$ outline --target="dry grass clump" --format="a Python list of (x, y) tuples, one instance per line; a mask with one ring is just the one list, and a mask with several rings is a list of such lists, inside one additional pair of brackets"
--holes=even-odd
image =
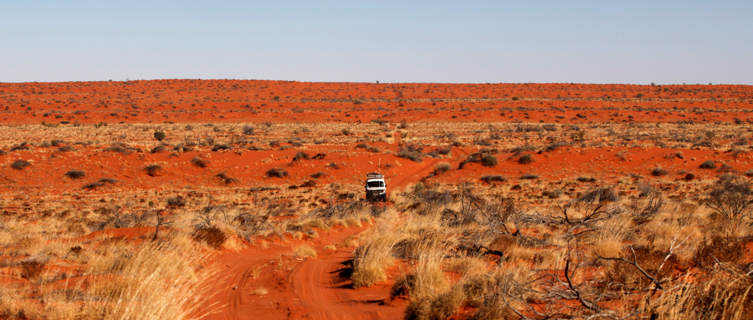
[(185, 248), (179, 248), (169, 244), (148, 244), (138, 249), (124, 265), (117, 276), (124, 281), (114, 281), (116, 287), (112, 287), (112, 282), (95, 283), (89, 291), (103, 303), (94, 307), (94, 312), (104, 319), (183, 319), (188, 317), (204, 299), (199, 293), (202, 280), (213, 274), (209, 271), (196, 271), (195, 266), (201, 264), (206, 257), (201, 254), (196, 253), (188, 255)]
[[(19, 289), (0, 288), (0, 317), (12, 319), (187, 319), (195, 316), (205, 291), (201, 287), (207, 278), (214, 276), (214, 272), (207, 268), (197, 268), (206, 261), (207, 257), (192, 246), (181, 245), (179, 241), (169, 240), (161, 243), (147, 243), (134, 247), (114, 242), (106, 242), (95, 251), (82, 253), (79, 248), (76, 255), (85, 255), (86, 264), (81, 277), (86, 280), (86, 285), (76, 282), (64, 282), (62, 288), (41, 286), (34, 296), (28, 296)], [(51, 273), (44, 270), (44, 263), (34, 259), (27, 259), (23, 265), (22, 277), (47, 283), (57, 281)]]
[(376, 282), (388, 279), (385, 271), (393, 262), (392, 249), (396, 241), (395, 237), (387, 233), (383, 233), (371, 237), (363, 244), (356, 249), (354, 253), (353, 264), (353, 272), (350, 276), (354, 287), (360, 287), (369, 286)]
[(593, 251), (595, 255), (602, 257), (609, 257), (611, 258), (620, 256), (623, 250), (624, 241), (630, 231), (630, 222), (629, 217), (623, 217), (609, 220), (604, 223), (593, 244)]
[(748, 319), (753, 312), (753, 280), (748, 273), (726, 264), (717, 264), (705, 279), (694, 279), (689, 276), (681, 279), (670, 287), (657, 298), (644, 305), (643, 312), (652, 318), (663, 319), (720, 319), (727, 320)]
[(307, 245), (304, 245), (297, 247), (294, 252), (295, 257), (306, 259), (304, 258), (313, 258), (317, 257), (317, 253), (315, 249)]

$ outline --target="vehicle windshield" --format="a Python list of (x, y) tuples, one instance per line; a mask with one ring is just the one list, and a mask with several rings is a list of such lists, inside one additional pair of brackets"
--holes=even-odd
[(369, 181), (368, 183), (367, 181), (367, 186), (371, 188), (373, 188), (384, 187), (384, 183), (381, 181)]

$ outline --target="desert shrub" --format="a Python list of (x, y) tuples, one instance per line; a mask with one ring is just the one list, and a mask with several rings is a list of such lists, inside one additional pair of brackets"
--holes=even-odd
[(658, 167), (651, 170), (651, 175), (654, 176), (658, 177), (659, 176), (664, 176), (668, 174), (668, 171), (662, 168), (661, 168)]
[(448, 163), (443, 162), (436, 165), (432, 173), (434, 174), (432, 175), (439, 175), (446, 172), (450, 170), (451, 168), (450, 164)]
[(563, 191), (560, 189), (556, 189), (552, 190), (548, 190), (543, 192), (542, 195), (549, 198), (553, 199), (558, 198), (563, 194)]
[(153, 164), (145, 167), (144, 169), (149, 176), (154, 177), (160, 175), (162, 168), (161, 166), (154, 164)]
[(114, 143), (109, 146), (109, 147), (105, 149), (105, 151), (110, 152), (115, 152), (125, 154), (129, 154), (132, 152), (140, 152), (141, 150), (137, 148), (131, 147), (123, 143)]
[(30, 166), (31, 164), (31, 163), (25, 160), (17, 160), (12, 163), (11, 163), (10, 167), (17, 170), (22, 170)]
[(727, 237), (719, 235), (715, 235), (704, 240), (696, 249), (693, 261), (697, 264), (698, 267), (707, 268), (712, 268), (716, 263), (721, 262), (736, 263), (742, 258), (745, 252), (745, 246), (743, 241), (736, 237)]
[(215, 226), (197, 226), (192, 234), (192, 238), (196, 241), (205, 243), (210, 246), (216, 249), (220, 248), (224, 244), (227, 239), (227, 237), (222, 230)]
[(310, 176), (315, 179), (321, 178), (322, 177), (326, 175), (324, 172), (317, 172), (310, 175)]
[(270, 214), (259, 215), (247, 213), (244, 212), (239, 214), (233, 218), (233, 222), (237, 224), (240, 229), (244, 231), (248, 235), (253, 235), (265, 233), (272, 230), (274, 226), (270, 220)]
[(506, 182), (507, 180), (506, 178), (500, 175), (487, 175), (481, 177), (480, 180), (488, 184), (490, 184), (494, 182)]
[(283, 178), (288, 176), (288, 172), (286, 170), (278, 168), (272, 168), (267, 171), (266, 172), (266, 176), (269, 177)]
[[(668, 252), (658, 250), (655, 248), (643, 246), (633, 246), (635, 247), (623, 249), (620, 255), (629, 261), (633, 261), (634, 258), (641, 267), (649, 274), (660, 280), (672, 274), (675, 268), (682, 268), (675, 254), (668, 256)], [(621, 261), (610, 261), (606, 267), (605, 274), (606, 281), (613, 283), (619, 283), (629, 288), (637, 289), (649, 287), (654, 283), (634, 266), (628, 263)], [(635, 256), (632, 255), (635, 251)]]
[(110, 178), (101, 178), (101, 179), (95, 182), (90, 183), (83, 186), (84, 189), (93, 190), (99, 187), (101, 187), (107, 184), (113, 184), (117, 183), (117, 180)]
[(712, 160), (705, 160), (699, 167), (699, 168), (704, 169), (715, 169), (716, 167), (716, 165), (714, 161)]
[(72, 179), (79, 179), (84, 177), (85, 176), (85, 172), (80, 170), (71, 170), (67, 172), (64, 175)]
[(154, 130), (153, 136), (156, 140), (161, 141), (165, 139), (166, 137), (166, 136), (165, 132), (160, 130), (156, 130), (155, 132)]
[(356, 148), (364, 149), (370, 152), (377, 153), (381, 151), (376, 147), (367, 145), (366, 143), (360, 143), (356, 145)]
[(435, 158), (438, 158), (443, 155), (447, 155), (451, 152), (451, 148), (449, 147), (445, 147), (447, 148), (438, 148), (428, 153), (427, 152), (427, 156)]
[(590, 203), (597, 202), (601, 203), (604, 202), (613, 202), (618, 200), (618, 197), (616, 193), (613, 188), (608, 187), (603, 188), (599, 188), (591, 190), (586, 193), (577, 200), (584, 202)]
[(720, 319), (729, 320), (748, 319), (753, 312), (753, 282), (750, 276), (743, 271), (728, 265), (719, 264), (714, 267), (707, 280), (701, 281), (689, 278), (684, 278), (678, 283), (665, 290), (662, 294), (648, 303), (642, 311), (653, 319)]
[(422, 153), (423, 147), (411, 144), (406, 144), (401, 147), (397, 155), (399, 157), (409, 159), (415, 162), (422, 162), (424, 154)]
[(38, 277), (42, 272), (44, 268), (45, 264), (44, 262), (38, 259), (30, 258), (20, 262), (21, 270), (21, 277), (25, 279), (34, 279)]
[(25, 150), (29, 150), (30, 148), (30, 144), (29, 146), (28, 142), (23, 142), (19, 144), (14, 146), (9, 149), (11, 152), (16, 151)]
[(302, 160), (306, 160), (310, 159), (310, 157), (306, 152), (302, 152), (302, 151), (296, 153), (292, 160), (294, 162)]
[(150, 150), (150, 153), (155, 154), (153, 153), (157, 153), (166, 152), (167, 151), (167, 147), (164, 145), (158, 145)]
[(530, 174), (525, 174), (519, 177), (521, 178), (518, 179), (525, 180), (535, 180), (539, 178), (537, 175), (528, 173)]
[(525, 154), (523, 155), (516, 161), (520, 164), (529, 164), (533, 162), (534, 161), (531, 155), (529, 154)]
[(181, 196), (177, 196), (175, 197), (171, 197), (167, 199), (167, 203), (168, 207), (173, 208), (185, 207), (186, 203), (185, 199)]
[(244, 135), (253, 135), (254, 133), (254, 127), (253, 127), (249, 125), (244, 125), (242, 131)]
[(509, 319), (520, 318), (516, 315), (524, 308), (525, 302), (535, 296), (529, 284), (531, 282), (529, 273), (520, 269), (512, 270), (497, 270), (493, 272), (476, 275), (463, 279), (459, 284), (462, 288), (465, 298), (465, 303), (478, 308), (476, 312), (473, 316), (474, 319)]
[(216, 177), (224, 184), (229, 185), (227, 184), (232, 184), (238, 182), (238, 179), (230, 177), (225, 173), (223, 172), (216, 175)]
[(481, 163), (483, 166), (490, 167), (496, 166), (498, 162), (497, 159), (497, 158), (492, 155), (488, 154), (483, 154), (481, 158)]
[(458, 169), (462, 169), (466, 164), (471, 163), (480, 163), (484, 166), (489, 167), (495, 167), (498, 163), (497, 158), (491, 154), (487, 152), (478, 152), (472, 154), (464, 160), (459, 164)]
[(229, 145), (225, 144), (217, 144), (213, 146), (212, 149), (213, 152), (225, 150), (228, 150), (232, 149)]
[(208, 161), (197, 157), (196, 157), (191, 160), (192, 165), (193, 165), (200, 168), (206, 168), (208, 165)]
[(749, 170), (745, 172), (744, 175), (747, 177), (753, 177), (753, 170)]
[(741, 220), (750, 217), (753, 206), (753, 193), (748, 182), (736, 177), (725, 176), (719, 179), (706, 200), (706, 205), (712, 209), (716, 213), (728, 219), (735, 220)]
[(570, 145), (569, 143), (561, 142), (555, 142), (546, 146), (542, 151), (545, 152), (550, 152), (558, 149), (562, 147), (565, 147)]
[(592, 183), (598, 181), (595, 178), (591, 177), (579, 177), (576, 179), (579, 183), (580, 182)]

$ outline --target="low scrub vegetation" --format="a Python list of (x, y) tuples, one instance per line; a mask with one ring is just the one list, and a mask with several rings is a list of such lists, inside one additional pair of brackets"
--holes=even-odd
[[(714, 319), (743, 319), (753, 311), (753, 282), (744, 259), (744, 237), (750, 236), (750, 229), (733, 228), (750, 217), (752, 201), (749, 187), (740, 178), (723, 178), (708, 195), (707, 207), (696, 206), (677, 214), (677, 205), (669, 204), (659, 191), (651, 190), (629, 199), (623, 199), (612, 187), (596, 187), (571, 200), (562, 200), (560, 207), (550, 212), (530, 212), (516, 206), (514, 201), (503, 198), (503, 194), (478, 185), (447, 186), (443, 185), (417, 185), (411, 190), (396, 197), (397, 212), (380, 216), (374, 229), (363, 236), (354, 256), (352, 279), (354, 286), (368, 286), (386, 279), (387, 270), (399, 261), (407, 265), (405, 273), (396, 279), (390, 295), (410, 300), (404, 315), (408, 319), (444, 319), (461, 312), (476, 319), (501, 319), (514, 318), (537, 319), (581, 317), (600, 318), (639, 317), (669, 319), (705, 318)], [(735, 229), (720, 235), (717, 230), (726, 230)]]

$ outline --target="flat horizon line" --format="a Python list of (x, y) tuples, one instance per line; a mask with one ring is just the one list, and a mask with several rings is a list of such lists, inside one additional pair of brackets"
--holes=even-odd
[(638, 86), (753, 86), (753, 83), (656, 83), (603, 82), (539, 82), (535, 81), (531, 82), (458, 82), (428, 81), (406, 81), (402, 82), (378, 81), (321, 81), (299, 80), (263, 79), (237, 78), (160, 78), (130, 79), (126, 78), (125, 80), (115, 80), (111, 79), (103, 80), (86, 80), (54, 81), (0, 81), (0, 84), (46, 84), (79, 83), (138, 82), (161, 81), (232, 81), (283, 82), (306, 83), (331, 84), (413, 84), (417, 85), (424, 84), (469, 85), (615, 85)]

